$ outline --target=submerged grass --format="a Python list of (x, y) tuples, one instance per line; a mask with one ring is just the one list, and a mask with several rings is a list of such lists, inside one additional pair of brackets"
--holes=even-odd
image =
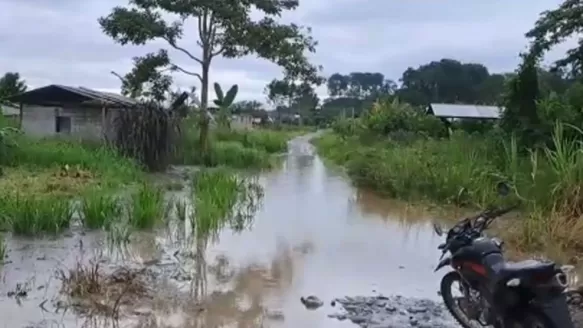
[[(407, 143), (396, 143), (388, 140), (373, 142), (364, 142), (360, 136), (341, 136), (330, 132), (314, 141), (321, 155), (337, 164), (342, 165), (356, 184), (370, 187), (389, 196), (409, 200), (424, 200), (436, 203), (475, 207), (482, 207), (503, 202), (521, 202), (524, 206), (519, 219), (513, 220), (500, 231), (513, 247), (525, 251), (547, 251), (554, 249), (553, 253), (583, 252), (583, 222), (580, 218), (583, 214), (583, 149), (580, 142), (566, 137), (565, 129), (574, 129), (558, 123), (552, 137), (553, 147), (534, 150), (525, 155), (519, 153), (515, 139), (505, 140), (495, 135), (485, 136), (473, 136), (462, 133), (455, 133), (448, 139), (420, 139)], [(497, 196), (493, 186), (500, 181), (511, 182), (516, 192), (503, 201)]]
[(58, 233), (69, 227), (73, 214), (73, 210), (69, 199), (64, 197), (52, 196), (24, 195), (22, 194), (0, 195), (0, 206), (4, 223), (16, 234), (27, 235), (33, 235), (41, 233)]
[(7, 256), (7, 249), (5, 239), (3, 235), (0, 235), (0, 264), (4, 263), (4, 261)]
[(96, 191), (87, 195), (83, 198), (80, 210), (83, 220), (85, 226), (92, 229), (104, 229), (109, 230), (112, 224), (120, 219), (123, 213), (123, 208), (120, 198), (103, 192)]
[(110, 273), (106, 272), (100, 265), (100, 261), (97, 259), (86, 264), (79, 262), (72, 268), (67, 270), (61, 270), (57, 272), (57, 277), (61, 282), (61, 293), (67, 296), (72, 304), (75, 304), (75, 309), (88, 316), (97, 315), (108, 317), (118, 318), (120, 309), (123, 304), (131, 304), (131, 301), (144, 297), (152, 297), (151, 293), (152, 291), (147, 285), (143, 271), (135, 271), (125, 268), (121, 268)]
[(261, 187), (254, 181), (250, 178), (243, 178), (238, 176), (233, 172), (225, 168), (218, 168), (216, 169), (209, 169), (200, 171), (195, 174), (193, 181), (194, 214), (192, 217), (192, 224), (198, 234), (206, 234), (220, 230), (226, 224), (230, 224), (234, 229), (239, 230), (244, 228), (253, 216), (263, 196)]
[(164, 201), (163, 189), (150, 183), (143, 183), (133, 195), (130, 204), (129, 202), (128, 215), (130, 225), (139, 229), (150, 228), (154, 227), (157, 223), (161, 222), (164, 217), (166, 211)]

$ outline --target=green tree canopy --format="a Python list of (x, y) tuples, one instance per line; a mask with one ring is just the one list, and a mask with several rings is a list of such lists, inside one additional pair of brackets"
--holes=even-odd
[(330, 76), (327, 81), (327, 87), (329, 95), (333, 97), (346, 97), (362, 99), (371, 98), (371, 97), (375, 98), (382, 94), (394, 93), (397, 84), (394, 81), (386, 79), (382, 73), (374, 72), (353, 72), (346, 75), (335, 73)]
[(443, 59), (435, 61), (422, 65), (415, 69), (410, 67), (402, 75), (401, 79), (402, 85), (398, 92), (399, 98), (409, 103), (417, 105), (426, 105), (433, 102), (450, 103), (483, 104), (497, 104), (504, 89), (505, 77), (499, 74), (490, 74), (488, 70), (484, 65), (475, 63), (464, 63), (451, 59)]
[(26, 81), (22, 80), (19, 73), (15, 72), (9, 72), (4, 74), (4, 76), (0, 78), (0, 101), (8, 97), (22, 93), (27, 90)]
[[(308, 61), (306, 52), (315, 52), (316, 42), (310, 35), (310, 30), (297, 25), (278, 22), (279, 17), (285, 12), (296, 9), (299, 4), (298, 0), (252, 0), (244, 1), (222, 0), (129, 0), (128, 5), (123, 7), (115, 7), (110, 14), (98, 20), (103, 31), (117, 42), (121, 44), (143, 45), (154, 40), (163, 40), (168, 47), (134, 60), (135, 68), (125, 76), (126, 83), (123, 87), (130, 93), (135, 90), (140, 91), (140, 86), (147, 82), (157, 85), (166, 85), (169, 78), (166, 72), (180, 72), (197, 78), (201, 84), (201, 108), (204, 112), (207, 108), (209, 93), (209, 70), (213, 59), (219, 56), (231, 58), (253, 55), (272, 61), (283, 68), (285, 80), (301, 80), (310, 83), (317, 83), (321, 80), (318, 75), (319, 69)], [(200, 71), (191, 71), (179, 66), (167, 50), (179, 51), (200, 66)], [(196, 43), (199, 50), (187, 48), (182, 40), (189, 26), (196, 26), (198, 31)], [(201, 145), (206, 148), (207, 139), (203, 135), (207, 132), (208, 119), (207, 115), (201, 115)], [(172, 21), (166, 17), (176, 17)]]
[(579, 36), (583, 30), (583, 1), (577, 0), (566, 0), (556, 9), (543, 12), (535, 24), (534, 28), (525, 35), (532, 40), (531, 49), (531, 54), (539, 58), (554, 46), (565, 41), (568, 37), (578, 36), (578, 45), (568, 51), (565, 57), (555, 62), (553, 69), (567, 75), (572, 78), (580, 79), (583, 75), (583, 39)]

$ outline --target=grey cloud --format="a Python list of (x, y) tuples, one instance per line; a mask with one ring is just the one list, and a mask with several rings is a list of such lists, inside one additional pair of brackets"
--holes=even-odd
[[(481, 62), (494, 71), (512, 71), (518, 62), (518, 54), (527, 44), (524, 34), (533, 24), (540, 12), (557, 6), (561, 0), (530, 0), (527, 5), (522, 1), (511, 2), (498, 0), (478, 1), (443, 0), (439, 1), (415, 0), (404, 1), (388, 0), (321, 0), (303, 2), (298, 10), (284, 16), (285, 20), (312, 27), (314, 36), (319, 42), (318, 52), (311, 57), (315, 63), (323, 65), (327, 75), (335, 72), (378, 71), (397, 81), (404, 69), (446, 57), (468, 62)], [(61, 0), (0, 0), (0, 71), (19, 71), (31, 85), (38, 86), (50, 83), (78, 85), (107, 90), (119, 88), (119, 80), (110, 74), (111, 69), (122, 74), (131, 69), (131, 58), (163, 47), (165, 43), (160, 42), (144, 47), (124, 47), (117, 45), (101, 32), (96, 19), (110, 12), (112, 6), (125, 4), (125, 0), (89, 0), (83, 1)], [(272, 63), (252, 57), (237, 60), (217, 59), (213, 64), (211, 79), (225, 85), (240, 84), (240, 98), (264, 100), (263, 88), (272, 79), (280, 76), (281, 70)], [(186, 88), (199, 83), (194, 77), (177, 74), (175, 80), (179, 87)], [(200, 68), (182, 54), (172, 53), (178, 65), (195, 70)], [(190, 25), (183, 47), (197, 51), (194, 39), (195, 27)], [(564, 53), (568, 45), (553, 50), (547, 58), (554, 59)]]

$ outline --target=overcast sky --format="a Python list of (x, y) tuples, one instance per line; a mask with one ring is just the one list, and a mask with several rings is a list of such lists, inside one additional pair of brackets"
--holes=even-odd
[[(312, 28), (314, 37), (319, 41), (317, 54), (312, 56), (314, 62), (324, 66), (325, 75), (358, 71), (382, 72), (388, 78), (398, 80), (405, 69), (446, 57), (462, 61), (483, 63), (493, 72), (514, 70), (518, 62), (517, 54), (527, 46), (524, 33), (532, 27), (540, 12), (557, 7), (561, 0), (471, 0), (300, 0), (300, 8), (284, 18)], [(19, 71), (30, 86), (37, 87), (54, 83), (114, 91), (119, 91), (119, 80), (109, 73), (113, 70), (123, 74), (131, 69), (131, 58), (161, 48), (163, 42), (146, 47), (122, 47), (101, 33), (97, 18), (108, 13), (114, 5), (127, 3), (123, 0), (0, 0), (0, 72)], [(239, 100), (248, 99), (265, 100), (264, 90), (266, 83), (282, 74), (276, 66), (265, 61), (249, 57), (235, 60), (216, 60), (211, 70), (211, 79), (224, 85), (239, 84), (240, 90)], [(177, 74), (176, 83), (184, 88), (197, 83), (196, 78)], [(555, 59), (565, 53), (566, 45), (556, 48), (547, 56), (547, 60)], [(187, 67), (193, 63), (176, 53), (177, 62)], [(195, 40), (191, 38), (184, 45), (192, 47)]]

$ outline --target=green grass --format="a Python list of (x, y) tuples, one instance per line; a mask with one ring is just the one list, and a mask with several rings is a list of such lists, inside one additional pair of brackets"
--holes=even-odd
[[(262, 196), (262, 190), (260, 186), (251, 179), (240, 177), (232, 171), (225, 168), (203, 170), (195, 173), (192, 186), (194, 203), (194, 212), (192, 218), (192, 224), (197, 234), (206, 234), (218, 231), (226, 224), (230, 224), (235, 228), (243, 228), (249, 220), (253, 218), (254, 213), (257, 208), (256, 203)], [(250, 211), (243, 213), (243, 209)]]
[(109, 230), (111, 224), (117, 221), (122, 217), (123, 211), (123, 207), (120, 199), (119, 198), (106, 193), (96, 191), (96, 192), (91, 193), (84, 196), (81, 203), (80, 212), (83, 218), (83, 222), (85, 226), (91, 229), (104, 229)]
[(260, 150), (270, 154), (286, 152), (287, 150), (287, 142), (298, 133), (293, 132), (262, 129), (257, 129), (255, 130), (240, 130), (216, 131), (214, 136), (217, 141), (227, 141), (238, 142), (246, 148), (250, 148)]
[[(564, 251), (583, 250), (583, 224), (579, 218), (583, 215), (583, 149), (579, 142), (565, 137), (565, 129), (572, 129), (563, 125), (557, 125), (553, 135), (553, 147), (540, 149), (521, 155), (514, 139), (502, 139), (494, 135), (478, 136), (457, 132), (448, 139), (431, 139), (423, 138), (407, 143), (396, 143), (379, 137), (377, 142), (363, 142), (359, 136), (342, 136), (332, 133), (326, 134), (314, 141), (321, 155), (331, 161), (344, 167), (355, 184), (370, 187), (389, 196), (409, 200), (424, 200), (436, 203), (475, 207), (482, 207), (503, 202), (519, 202), (523, 204), (524, 219), (513, 225), (512, 234), (506, 235), (517, 248), (532, 250), (558, 248)], [(502, 201), (496, 194), (494, 186), (501, 181), (511, 182), (516, 192)]]
[(88, 170), (92, 172), (99, 173), (105, 183), (122, 183), (138, 179), (143, 174), (140, 168), (134, 161), (122, 157), (116, 153), (116, 151), (108, 147), (85, 143), (67, 139), (50, 138), (38, 140), (21, 136), (15, 139), (16, 146), (11, 149), (8, 155), (0, 160), (0, 165), (37, 168), (60, 167), (67, 165), (71, 167), (78, 167), (84, 170)]
[(16, 234), (33, 235), (43, 233), (57, 233), (69, 227), (73, 211), (70, 204), (72, 199), (81, 198), (82, 204), (80, 209), (84, 217), (84, 222), (88, 227), (97, 228), (108, 224), (117, 211), (108, 196), (95, 194), (99, 191), (104, 194), (118, 189), (142, 178), (144, 173), (135, 162), (118, 155), (114, 150), (98, 143), (84, 142), (63, 138), (33, 139), (17, 133), (3, 133), (2, 141), (2, 155), (0, 159), (3, 174), (0, 178), (0, 214), (4, 224)]
[(128, 216), (130, 225), (139, 229), (151, 228), (163, 220), (166, 212), (166, 207), (164, 202), (163, 191), (160, 187), (144, 182), (132, 196), (128, 206)]
[(64, 197), (14, 194), (0, 196), (0, 205), (3, 223), (13, 232), (20, 235), (34, 235), (44, 233), (58, 233), (69, 227), (73, 214), (73, 210), (69, 199)]
[(273, 167), (277, 162), (273, 156), (279, 153), (283, 153), (287, 151), (287, 141), (303, 132), (296, 131), (280, 131), (264, 129), (242, 130), (234, 130), (216, 129), (211, 132), (210, 139), (209, 157), (206, 162), (201, 158), (198, 143), (198, 135), (196, 130), (192, 128), (186, 128), (182, 133), (182, 137), (180, 141), (180, 149), (176, 157), (176, 162), (180, 164), (191, 165), (203, 165), (211, 167), (224, 166), (239, 169), (267, 169)]
[(3, 235), (0, 235), (0, 264), (3, 264), (5, 259), (7, 255), (7, 248), (5, 240)]

